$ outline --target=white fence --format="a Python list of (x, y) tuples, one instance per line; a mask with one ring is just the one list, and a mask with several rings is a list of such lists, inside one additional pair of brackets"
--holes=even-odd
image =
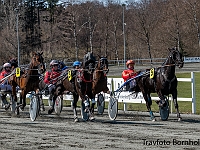
[[(127, 91), (122, 91), (119, 96), (118, 98), (118, 102), (122, 102), (124, 105), (124, 111), (128, 110), (127, 109), (127, 103), (138, 103), (145, 104), (145, 101), (143, 97), (142, 93), (138, 93), (138, 95), (132, 94)], [(178, 82), (190, 82), (191, 84), (191, 91), (187, 91), (190, 92), (191, 92), (192, 97), (190, 98), (182, 98), (178, 97), (177, 100), (180, 101), (188, 101), (192, 102), (192, 113), (196, 113), (196, 105), (195, 88), (195, 76), (193, 72), (191, 72), (191, 78), (178, 78)], [(108, 78), (108, 87), (110, 91), (114, 91), (118, 89), (124, 82), (122, 78)], [(71, 95), (64, 95), (64, 100), (73, 100), (73, 96)], [(104, 94), (105, 101), (109, 102), (110, 95), (108, 94)], [(157, 97), (152, 97), (152, 100), (159, 100), (159, 98)], [(172, 101), (171, 102), (171, 107), (172, 105), (173, 107), (173, 103), (172, 98), (168, 100)], [(43, 97), (44, 99), (48, 99), (48, 97)], [(171, 113), (172, 111), (172, 107), (171, 108)]]
[[(145, 101), (143, 97), (142, 93), (138, 93), (138, 95), (132, 94), (127, 91), (122, 91), (118, 97), (118, 102), (120, 102), (124, 103), (124, 111), (128, 110), (127, 109), (127, 103), (138, 103), (145, 104)], [(190, 92), (191, 92), (192, 97), (190, 98), (182, 98), (178, 97), (177, 100), (180, 101), (188, 101), (192, 102), (192, 113), (196, 113), (196, 105), (195, 88), (195, 77), (193, 72), (191, 72), (191, 78), (178, 78), (178, 82), (190, 82), (191, 84), (191, 91), (187, 91)], [(114, 91), (118, 89), (124, 82), (122, 78), (108, 78), (108, 86), (111, 91), (114, 90)], [(110, 94), (105, 94), (105, 101), (109, 101)], [(159, 100), (159, 97), (151, 97), (153, 101), (154, 100)], [(171, 99), (169, 99), (171, 102), (171, 107), (173, 102), (171, 95)], [(171, 113), (172, 111), (172, 106), (171, 108)], [(112, 85), (111, 83), (113, 83), (113, 86)], [(111, 88), (113, 87), (113, 89)]]

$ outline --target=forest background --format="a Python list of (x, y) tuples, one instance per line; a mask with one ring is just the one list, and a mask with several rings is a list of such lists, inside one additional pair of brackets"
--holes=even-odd
[(45, 62), (48, 62), (52, 59), (57, 59), (67, 61), (81, 60), (86, 52), (91, 51), (96, 55), (107, 55), (109, 60), (119, 60), (124, 59), (124, 53), (126, 59), (151, 58), (165, 58), (168, 52), (167, 48), (176, 47), (183, 52), (185, 56), (200, 56), (200, 27), (199, 23), (200, 17), (200, 0), (136, 0), (138, 1), (131, 0), (123, 2), (123, 4), (119, 1), (99, 1), (95, 0), (91, 1), (64, 0), (66, 1), (50, 0), (0, 0), (0, 62), (5, 62), (12, 57), (17, 57), (20, 51), (20, 63), (23, 64), (29, 63), (30, 59), (30, 55), (32, 51), (44, 51)]

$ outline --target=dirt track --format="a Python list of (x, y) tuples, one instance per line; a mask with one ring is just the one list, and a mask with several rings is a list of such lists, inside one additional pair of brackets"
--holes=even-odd
[[(81, 118), (79, 123), (74, 123), (72, 111), (70, 107), (65, 107), (60, 116), (53, 115), (47, 115), (47, 112), (43, 112), (41, 117), (40, 115), (34, 123), (29, 119), (28, 106), (26, 111), (20, 113), (20, 117), (13, 116), (8, 112), (0, 108), (0, 122), (1, 126), (0, 131), (1, 149), (10, 149), (14, 150), (31, 149), (56, 149), (61, 150), (68, 149), (72, 149), (76, 150), (81, 149), (86, 149), (90, 150), (95, 149), (120, 149), (118, 150), (127, 149), (151, 149), (158, 150), (162, 149), (171, 150), (177, 149), (198, 150), (200, 149), (200, 116), (196, 115), (182, 115), (183, 119), (181, 122), (178, 122), (174, 114), (170, 115), (168, 122), (159, 120), (159, 114), (155, 114), (157, 118), (156, 122), (151, 122), (148, 113), (144, 112), (126, 112), (120, 111), (116, 121), (110, 121), (106, 109), (104, 115), (96, 115), (96, 119), (93, 123), (92, 121), (84, 122)], [(191, 140), (190, 145), (184, 145), (187, 143), (179, 143)], [(80, 115), (80, 109), (79, 111), (79, 117)]]
[[(47, 111), (43, 112), (41, 116), (34, 122), (29, 119), (28, 105), (25, 111), (20, 113), (19, 117), (13, 115), (0, 108), (0, 122), (1, 126), (0, 131), (0, 138), (1, 142), (0, 149), (4, 150), (25, 150), (29, 149), (56, 150), (54, 149), (62, 150), (71, 149), (75, 150), (82, 149), (88, 150), (99, 149), (110, 149), (108, 150), (116, 149), (120, 150), (125, 149), (137, 149), (158, 150), (162, 149), (169, 150), (200, 150), (200, 115), (192, 115), (182, 114), (183, 121), (178, 122), (175, 114), (170, 114), (168, 121), (161, 121), (159, 118), (159, 114), (155, 114), (157, 118), (156, 122), (150, 121), (149, 114), (145, 112), (126, 112), (120, 111), (116, 121), (110, 121), (106, 110), (103, 115), (96, 115), (96, 120), (93, 122), (84, 122), (81, 118), (79, 123), (73, 123), (73, 116), (71, 108), (65, 107), (60, 116), (53, 115), (47, 115)], [(200, 70), (199, 63), (192, 65), (185, 65), (184, 68), (177, 71), (182, 71), (187, 72)], [(120, 69), (110, 69), (110, 74), (120, 75), (123, 67)], [(78, 115), (80, 118), (80, 109)], [(145, 66), (142, 68), (149, 68)]]

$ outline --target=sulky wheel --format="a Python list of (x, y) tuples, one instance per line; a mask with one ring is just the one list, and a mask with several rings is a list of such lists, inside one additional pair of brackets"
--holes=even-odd
[[(88, 121), (89, 117), (89, 111), (87, 111), (83, 100), (81, 103), (81, 114), (82, 118), (84, 121)], [(89, 100), (89, 98), (87, 98), (88, 103), (90, 103)], [(89, 104), (89, 106), (90, 106), (90, 105)]]
[(64, 96), (61, 95), (57, 96), (57, 97), (55, 101), (54, 110), (55, 108), (55, 113), (58, 115), (60, 115), (61, 112), (63, 107), (63, 97)]
[(165, 102), (164, 106), (160, 107), (159, 108), (159, 109), (161, 120), (165, 121), (168, 120), (169, 114), (169, 108), (170, 110), (169, 106), (169, 102), (167, 98), (165, 98)]
[(97, 99), (97, 108), (98, 114), (102, 115), (104, 111), (105, 105), (105, 100), (103, 94), (99, 93), (101, 94), (98, 94)]
[(115, 120), (117, 116), (118, 112), (118, 101), (115, 97), (111, 96), (108, 104), (108, 113), (109, 117), (111, 120)]
[(31, 97), (29, 109), (30, 117), (31, 121), (35, 121), (37, 117), (39, 114), (39, 109), (40, 111), (39, 106), (40, 108), (39, 101), (39, 97), (35, 95), (32, 95)]

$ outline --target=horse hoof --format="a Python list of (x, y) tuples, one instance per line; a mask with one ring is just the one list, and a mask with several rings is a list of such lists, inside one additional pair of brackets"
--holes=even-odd
[(90, 119), (90, 121), (94, 121), (96, 119), (92, 116), (88, 119)]
[(42, 106), (40, 109), (41, 112), (44, 112), (45, 110), (44, 106), (43, 108)]
[(180, 117), (179, 116), (178, 121), (182, 121), (182, 118)]
[(87, 107), (84, 111), (85, 113), (89, 113), (89, 109)]
[(154, 118), (153, 117), (152, 122), (155, 122), (156, 120), (156, 118)]
[(22, 106), (21, 106), (18, 108), (22, 111), (24, 111), (24, 107)]
[(74, 122), (79, 122), (79, 120), (80, 119), (76, 118), (75, 117)]

